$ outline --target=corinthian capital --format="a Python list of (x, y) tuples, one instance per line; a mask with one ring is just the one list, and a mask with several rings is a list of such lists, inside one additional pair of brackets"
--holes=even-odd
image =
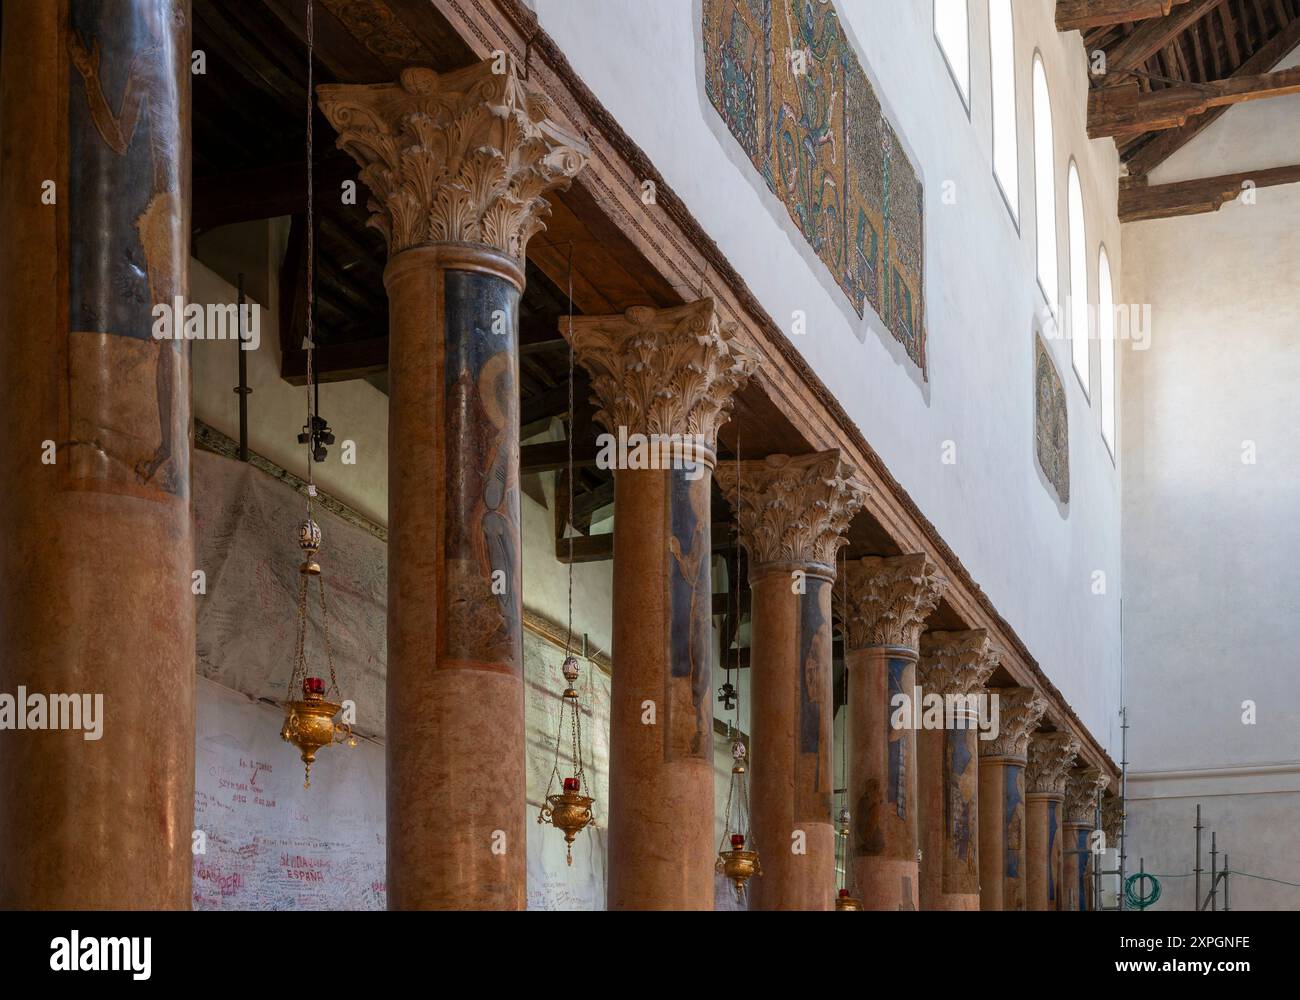
[(1047, 703), (1034, 689), (1022, 687), (989, 688), (989, 696), (998, 698), (998, 736), (988, 741), (981, 740), (979, 751), (982, 757), (1012, 757), (1024, 761), (1027, 756), (1030, 736), (1047, 710)]
[(1108, 845), (1117, 846), (1121, 836), (1124, 816), (1123, 800), (1117, 796), (1105, 795), (1102, 800), (1102, 825)]
[(1066, 784), (1065, 795), (1065, 817), (1064, 822), (1092, 827), (1095, 822), (1095, 812), (1099, 795), (1109, 782), (1107, 775), (1098, 768), (1089, 766), (1075, 769), (1069, 773)]
[(512, 68), (496, 74), (487, 60), (444, 75), (426, 68), (407, 68), (396, 83), (365, 85), (321, 85), (318, 90), (320, 108), (339, 134), (337, 144), (361, 164), (361, 178), (371, 193), (369, 223), (384, 233), (390, 256), (413, 246), (446, 242), (482, 244), (506, 254), (522, 267), (528, 238), (542, 228), (550, 209), (544, 193), (567, 185), (585, 163), (589, 149), (550, 119), (551, 101), (519, 80)]
[(924, 620), (937, 605), (947, 585), (932, 561), (922, 553), (893, 557), (868, 557), (847, 562), (845, 585), (835, 589), (836, 612), (845, 629), (847, 649), (855, 649), (876, 646), (902, 646), (916, 650)]
[(777, 564), (817, 568), (833, 576), (836, 550), (844, 543), (844, 531), (865, 500), (868, 488), (853, 477), (855, 470), (842, 461), (839, 449), (803, 456), (772, 455), (760, 460), (721, 464), (714, 473), (717, 483), (737, 514), (741, 540), (754, 568)]
[(623, 427), (629, 435), (688, 436), (715, 453), (717, 429), (727, 419), (734, 395), (758, 368), (760, 356), (738, 340), (735, 324), (722, 322), (712, 298), (670, 308), (634, 307), (619, 315), (574, 317), (561, 322), (561, 332), (570, 338), (576, 357), (591, 374), (597, 420), (615, 435)]
[(1080, 742), (1072, 734), (1064, 732), (1033, 734), (1029, 740), (1026, 773), (1026, 792), (1064, 796), (1067, 776), (1080, 749)]
[(917, 681), (927, 693), (966, 695), (982, 693), (985, 685), (999, 662), (1000, 651), (995, 647), (984, 629), (961, 631), (928, 631), (921, 636), (921, 657), (917, 672)]

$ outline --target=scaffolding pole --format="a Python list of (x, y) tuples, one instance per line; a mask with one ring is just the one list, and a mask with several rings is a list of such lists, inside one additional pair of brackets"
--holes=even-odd
[(1201, 892), (1201, 876), (1203, 870), (1201, 866), (1201, 833), (1202, 829), (1201, 818), (1201, 807), (1199, 802), (1196, 806), (1195, 841), (1195, 852), (1196, 862), (1194, 870), (1195, 879), (1194, 898), (1194, 906), (1196, 910), (1202, 909)]

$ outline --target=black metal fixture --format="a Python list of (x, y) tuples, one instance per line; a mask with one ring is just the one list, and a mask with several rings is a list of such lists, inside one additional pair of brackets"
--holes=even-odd
[(319, 415), (319, 381), (315, 386), (316, 405), (310, 417), (310, 423), (304, 425), (297, 438), (299, 444), (310, 444), (313, 462), (323, 463), (327, 456), (327, 446), (332, 446), (335, 442), (335, 436), (325, 419)]

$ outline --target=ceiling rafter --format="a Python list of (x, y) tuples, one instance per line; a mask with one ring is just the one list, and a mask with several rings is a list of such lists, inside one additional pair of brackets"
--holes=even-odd
[[(1211, 109), (1179, 128), (1160, 132), (1139, 147), (1130, 155), (1126, 155), (1125, 160), (1131, 175), (1146, 175), (1228, 110), (1225, 106)], [(1245, 61), (1233, 75), (1254, 75), (1268, 70), (1276, 65), (1300, 44), (1300, 17), (1293, 17), (1286, 26)]]

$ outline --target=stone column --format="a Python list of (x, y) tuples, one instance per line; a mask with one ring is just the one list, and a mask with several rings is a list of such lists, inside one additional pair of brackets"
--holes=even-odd
[(634, 307), (622, 315), (574, 318), (571, 339), (577, 358), (591, 374), (597, 420), (608, 432), (600, 442), (604, 462), (615, 468), (615, 498), (608, 885), (609, 909), (713, 909), (714, 896), (714, 741), (712, 699), (712, 609), (710, 491), (718, 428), (727, 418), (734, 394), (758, 367), (758, 356), (739, 342), (733, 325), (722, 323), (712, 299), (671, 308)]
[(917, 734), (920, 867), (920, 906), (926, 910), (979, 910), (978, 819), (978, 703), (1000, 656), (984, 629), (952, 632), (932, 631), (922, 635), (917, 681), (925, 695), (936, 694), (952, 701), (954, 710), (942, 729), (924, 729)]
[(0, 399), (6, 442), (0, 453), (0, 716), (8, 716), (0, 738), (0, 909), (186, 908), (190, 905), (193, 827), (195, 642), (189, 345), (181, 339), (154, 339), (155, 304), (172, 310), (189, 292), (190, 3), (87, 3), (12, 3), (4, 5), (0, 128)]
[[(847, 563), (845, 585), (835, 593), (837, 611), (844, 628), (849, 761), (847, 781), (850, 822), (848, 882), (868, 910), (914, 910), (919, 907), (918, 860), (917, 756), (911, 712), (920, 631), (928, 614), (936, 607), (947, 583), (924, 553), (896, 557), (869, 557)], [(906, 706), (899, 708), (899, 696), (906, 696)]]
[(447, 74), (407, 68), (396, 84), (320, 86), (319, 103), (370, 190), (371, 223), (385, 235), (389, 257), (384, 278), (390, 305), (388, 662), (387, 667), (387, 894), (392, 909), (521, 909), (525, 902), (525, 752), (522, 666), (517, 327), (527, 242), (550, 210), (544, 194), (567, 183), (583, 165), (587, 149), (549, 118), (550, 103), (509, 72), (495, 74), (489, 60)]
[(1027, 910), (1054, 911), (1061, 909), (1062, 898), (1063, 808), (1066, 778), (1080, 747), (1079, 741), (1068, 732), (1033, 734), (1030, 740), (1026, 773)]
[(867, 492), (835, 450), (800, 457), (772, 456), (760, 461), (721, 464), (716, 474), (721, 489), (737, 513), (741, 543), (747, 551), (752, 605), (749, 684), (752, 845), (761, 852), (762, 876), (752, 882), (752, 910), (833, 910), (836, 893), (835, 830), (833, 824), (833, 702), (831, 597), (835, 578), (835, 553), (844, 540), (843, 534)]
[(1024, 774), (1030, 734), (1046, 711), (1047, 704), (1032, 688), (988, 688), (989, 695), (998, 697), (999, 734), (995, 739), (979, 742), (979, 802), (980, 909), (985, 910), (1025, 910), (1027, 903), (1027, 863)]
[(1064, 807), (1063, 901), (1061, 909), (1079, 911), (1091, 909), (1092, 896), (1089, 835), (1096, 827), (1096, 813), (1097, 797), (1108, 782), (1107, 776), (1097, 767), (1074, 768), (1066, 780)]

